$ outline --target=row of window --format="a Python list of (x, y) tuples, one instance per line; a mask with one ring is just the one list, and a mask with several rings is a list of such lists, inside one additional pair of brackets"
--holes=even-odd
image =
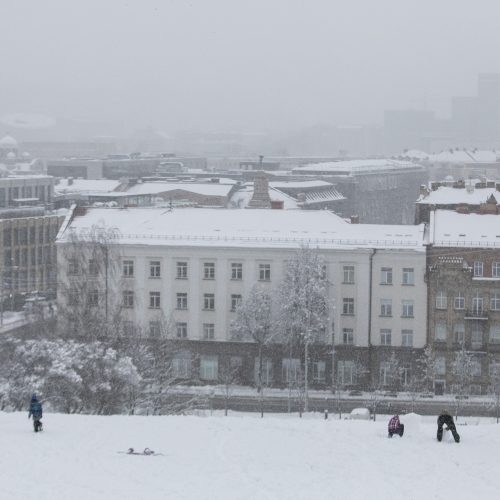
[[(476, 277), (483, 277), (484, 275), (484, 269), (485, 267), (483, 262), (481, 261), (474, 261), (473, 266), (473, 276)], [(491, 276), (493, 277), (500, 278), (500, 262), (498, 261), (493, 261), (491, 267)]]
[[(483, 344), (484, 331), (482, 325), (473, 323), (471, 327), (471, 344), (478, 347)], [(435, 325), (435, 341), (445, 342), (448, 338), (448, 328), (446, 322), (437, 322)], [(453, 325), (452, 336), (454, 342), (463, 343), (465, 338), (465, 327), (464, 323), (458, 322)], [(500, 342), (500, 325), (496, 324), (490, 325), (488, 338), (490, 343), (499, 344)]]
[[(401, 317), (406, 317), (410, 318), (414, 317), (414, 300), (402, 300), (401, 305)], [(393, 313), (392, 303), (392, 299), (380, 299), (380, 316), (385, 317), (392, 317)]]
[[(402, 341), (401, 345), (404, 347), (413, 347), (413, 337), (414, 337), (412, 329), (401, 329), (401, 337)], [(354, 330), (351, 328), (342, 328), (342, 343), (346, 345), (354, 345)], [(380, 329), (380, 344), (386, 346), (392, 345), (392, 329)]]
[(56, 255), (56, 249), (52, 246), (48, 245), (43, 247), (42, 246), (36, 247), (17, 249), (13, 250), (9, 249), (4, 250), (4, 265), (7, 269), (12, 266), (21, 266), (25, 267), (30, 265), (32, 266), (52, 261), (55, 261)]
[[(478, 313), (482, 313), (484, 310), (484, 306), (487, 301), (477, 292), (471, 299), (471, 307), (473, 312)], [(435, 304), (436, 309), (448, 309), (448, 299), (447, 294), (443, 291), (438, 291), (436, 295)], [(467, 302), (464, 293), (458, 292), (453, 298), (453, 308), (456, 310), (465, 310)], [(490, 293), (490, 300), (489, 302), (490, 310), (496, 311), (500, 310), (500, 291)]]
[(4, 228), (3, 233), (3, 247), (14, 245), (25, 245), (29, 244), (54, 242), (58, 229), (58, 227), (54, 225), (46, 225), (46, 226), (14, 228)]

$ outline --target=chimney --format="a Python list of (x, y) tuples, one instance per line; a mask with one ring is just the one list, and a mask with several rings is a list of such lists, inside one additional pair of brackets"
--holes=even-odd
[(304, 193), (299, 193), (297, 196), (298, 203), (304, 205), (306, 202), (306, 194)]
[(284, 201), (282, 200), (271, 200), (271, 209), (278, 209), (283, 210), (284, 208)]
[(264, 172), (260, 172), (254, 179), (254, 190), (253, 195), (249, 203), (248, 208), (271, 208), (271, 200), (269, 194), (269, 189), (267, 176)]
[(352, 215), (351, 214), (350, 219), (351, 224), (359, 224), (359, 215)]
[(421, 184), (423, 185), (420, 185), (420, 195), (423, 197), (427, 196), (429, 193), (429, 191), (426, 185), (425, 184)]
[(432, 182), (431, 185), (431, 189), (432, 191), (436, 191), (441, 185), (441, 183), (437, 182)]

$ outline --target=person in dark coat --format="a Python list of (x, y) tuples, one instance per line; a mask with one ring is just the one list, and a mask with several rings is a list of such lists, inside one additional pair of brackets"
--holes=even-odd
[(34, 432), (37, 432), (42, 429), (42, 424), (41, 420), (43, 413), (42, 409), (42, 405), (37, 398), (36, 394), (33, 394), (31, 399), (29, 411), (28, 418), (33, 417)]
[(404, 430), (404, 424), (401, 424), (399, 417), (399, 415), (395, 414), (390, 420), (388, 426), (388, 438), (392, 438), (394, 434), (398, 434), (401, 438), (403, 436)]
[(438, 429), (437, 430), (437, 439), (440, 443), (442, 440), (443, 430), (443, 426), (446, 426), (444, 430), (449, 430), (452, 432), (455, 442), (460, 443), (460, 437), (457, 431), (452, 417), (447, 410), (443, 410), (437, 420)]

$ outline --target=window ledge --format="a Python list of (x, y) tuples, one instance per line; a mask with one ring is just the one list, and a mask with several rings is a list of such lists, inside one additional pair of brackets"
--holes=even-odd
[(189, 277), (184, 277), (176, 276), (176, 278), (174, 279), (181, 280), (187, 280), (188, 278)]
[(409, 316), (411, 315), (401, 315), (401, 318), (408, 319), (414, 319), (414, 316), (413, 315)]
[(394, 284), (392, 283), (381, 282), (380, 285), (387, 286), (391, 286)]
[(151, 279), (156, 280), (154, 279), (158, 280), (161, 279), (161, 276), (149, 276), (148, 279)]
[(413, 283), (402, 283), (401, 286), (415, 286), (415, 284)]
[(391, 318), (394, 316), (390, 315), (382, 315), (382, 314), (378, 316), (381, 318)]
[(344, 281), (340, 284), (349, 285), (355, 284), (355, 282), (353, 282), (355, 281), (349, 282)]

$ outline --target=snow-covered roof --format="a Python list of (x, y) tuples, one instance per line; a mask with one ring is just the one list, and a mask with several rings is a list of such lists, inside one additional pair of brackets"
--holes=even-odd
[(75, 216), (69, 224), (69, 229), (59, 232), (58, 241), (63, 242), (70, 231), (74, 231), (82, 236), (90, 228), (96, 225), (103, 225), (116, 230), (120, 243), (135, 245), (183, 246), (294, 248), (304, 244), (326, 249), (343, 248), (374, 248), (424, 250), (424, 226), (351, 224), (329, 211), (285, 210), (268, 210), (254, 209), (240, 210), (188, 208), (170, 211), (162, 208), (92, 208), (86, 210), (84, 215)]
[(446, 150), (436, 154), (431, 154), (428, 159), (430, 162), (447, 163), (494, 163), (498, 161), (498, 155), (496, 151), (488, 150), (465, 150)]
[(59, 183), (53, 187), (56, 194), (81, 193), (79, 194), (100, 193), (105, 193), (112, 192), (120, 186), (120, 181), (103, 179), (98, 180), (82, 179), (74, 179), (72, 182), (67, 179), (61, 179)]
[(463, 188), (457, 188), (442, 186), (436, 190), (431, 192), (427, 195), (419, 199), (417, 203), (422, 204), (445, 205), (463, 204), (478, 205), (485, 202), (493, 194), (499, 203), (500, 201), (500, 192), (493, 188), (475, 188), (471, 189)]
[[(230, 199), (228, 204), (229, 208), (247, 208), (251, 200), (254, 193), (254, 188), (253, 183), (246, 183), (242, 188), (234, 192)], [(271, 201), (283, 201), (283, 208), (286, 210), (299, 208), (295, 199), (285, 193), (282, 192), (277, 189), (270, 187), (268, 191)]]
[(9, 149), (14, 148), (18, 148), (18, 143), (16, 139), (9, 135), (6, 135), (0, 139), (0, 149), (4, 148)]
[(157, 194), (171, 191), (180, 190), (208, 196), (227, 196), (232, 187), (232, 184), (208, 183), (179, 183), (175, 182), (170, 183), (160, 182), (145, 182), (132, 185), (127, 191), (127, 193), (136, 195), (139, 194)]
[(280, 189), (284, 189), (288, 188), (292, 189), (309, 188), (332, 186), (332, 183), (319, 179), (314, 180), (294, 181), (287, 182), (289, 181), (275, 181), (269, 182), (269, 186), (275, 188)]
[(463, 214), (447, 210), (437, 210), (430, 213), (429, 243), (439, 247), (459, 246), (478, 247), (490, 246), (500, 247), (500, 215), (486, 214)]
[(294, 173), (321, 173), (335, 175), (355, 175), (365, 173), (374, 173), (389, 170), (412, 169), (420, 167), (413, 162), (400, 160), (386, 159), (359, 159), (357, 160), (347, 160), (328, 162), (312, 163), (292, 169)]

